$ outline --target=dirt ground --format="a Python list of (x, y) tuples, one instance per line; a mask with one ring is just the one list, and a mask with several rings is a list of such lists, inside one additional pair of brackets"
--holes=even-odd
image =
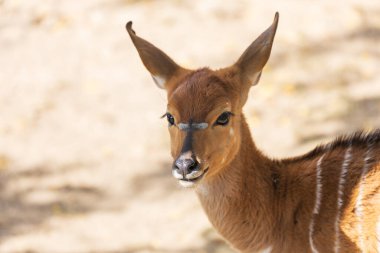
[(159, 118), (165, 112), (166, 102), (165, 93), (157, 88), (144, 68), (124, 28), (126, 21), (133, 20), (136, 33), (157, 45), (183, 66), (194, 68), (205, 66), (217, 68), (232, 64), (252, 41), (271, 24), (275, 11), (280, 11), (280, 22), (271, 58), (263, 73), (260, 84), (252, 89), (245, 111), (257, 145), (270, 156), (280, 157), (301, 154), (318, 143), (330, 140), (336, 135), (348, 133), (358, 129), (368, 130), (380, 127), (380, 1), (367, 0), (333, 1), (328, 0), (312, 1), (289, 0), (285, 1), (204, 1), (72, 0), (0, 0), (0, 252), (9, 253), (23, 252), (34, 253), (171, 253), (232, 252), (212, 229), (193, 192), (181, 189), (171, 176), (170, 165), (169, 140), (165, 122)]

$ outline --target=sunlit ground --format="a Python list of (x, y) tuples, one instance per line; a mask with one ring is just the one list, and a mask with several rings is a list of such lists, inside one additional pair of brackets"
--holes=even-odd
[(136, 32), (162, 49), (183, 66), (194, 68), (205, 66), (216, 68), (231, 65), (255, 38), (271, 24), (275, 11), (280, 11), (280, 22), (271, 58), (264, 71), (260, 84), (252, 89), (245, 111), (258, 146), (271, 156), (288, 156), (302, 153), (322, 141), (329, 141), (336, 135), (348, 133), (358, 129), (370, 130), (380, 126), (380, 2), (371, 0), (357, 1), (222, 1), (160, 1), (92, 0), (84, 1), (0, 0), (0, 237), (0, 252), (93, 253), (116, 253), (171, 252), (175, 253), (232, 252), (212, 229), (193, 192), (179, 188), (170, 173), (169, 141), (165, 122), (159, 118), (165, 111), (166, 102), (165, 93), (157, 88), (144, 68), (124, 28), (126, 21), (133, 20)]

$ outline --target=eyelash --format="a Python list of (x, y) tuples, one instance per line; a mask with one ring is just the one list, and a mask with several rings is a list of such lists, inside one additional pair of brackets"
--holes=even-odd
[(160, 117), (162, 118), (166, 117), (169, 124), (169, 126), (175, 125), (175, 120), (173, 116), (169, 113), (166, 113)]
[(219, 116), (215, 122), (214, 125), (217, 125), (224, 126), (228, 124), (230, 120), (230, 117), (234, 115), (233, 114), (232, 112), (223, 112), (223, 113), (219, 115)]

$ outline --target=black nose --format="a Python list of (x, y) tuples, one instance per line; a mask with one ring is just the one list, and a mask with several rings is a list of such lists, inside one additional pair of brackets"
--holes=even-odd
[(198, 168), (199, 163), (195, 158), (187, 159), (189, 158), (183, 159), (184, 158), (179, 158), (175, 161), (174, 165), (175, 169), (177, 169), (180, 174), (185, 178), (185, 176)]

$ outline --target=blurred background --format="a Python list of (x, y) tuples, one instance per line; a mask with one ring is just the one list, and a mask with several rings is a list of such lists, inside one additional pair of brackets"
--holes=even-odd
[(228, 1), (196, 0), (189, 1), (119, 0), (43, 0), (0, 0), (0, 252), (93, 253), (133, 253), (154, 252), (171, 253), (232, 252), (212, 229), (193, 192), (181, 189), (171, 175), (170, 167), (169, 138), (165, 121), (160, 119), (166, 108), (165, 92), (158, 89), (143, 66), (124, 28), (126, 22), (133, 19), (135, 32), (166, 52), (181, 65), (190, 68), (205, 66), (219, 68), (232, 64), (255, 38), (271, 24), (276, 10), (280, 12), (280, 21), (271, 58), (265, 69), (259, 85), (252, 88), (245, 112), (257, 145), (270, 156), (283, 157), (300, 154), (312, 148), (318, 143), (332, 140), (333, 136), (348, 133), (358, 129), (371, 130), (380, 126), (380, 2), (371, 0), (346, 0)]

